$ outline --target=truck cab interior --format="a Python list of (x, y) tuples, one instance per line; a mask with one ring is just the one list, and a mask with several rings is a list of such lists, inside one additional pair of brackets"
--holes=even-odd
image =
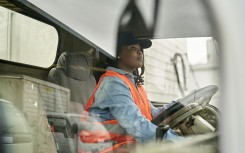
[[(107, 8), (105, 4), (100, 6), (93, 2), (79, 2), (80, 10), (78, 6), (69, 8), (66, 15), (58, 5), (74, 6), (75, 1), (57, 3), (43, 2), (32, 0), (27, 1), (23, 0), (0, 0), (0, 29), (2, 32), (0, 34), (0, 55), (0, 98), (5, 99), (13, 103), (18, 109), (22, 111), (30, 127), (35, 133), (33, 136), (33, 153), (40, 152), (44, 150), (51, 152), (63, 152), (58, 149), (51, 132), (38, 128), (43, 127), (49, 128), (52, 117), (47, 119), (48, 113), (69, 113), (82, 114), (85, 106), (95, 87), (100, 77), (105, 71), (107, 67), (115, 62), (115, 51), (117, 39), (117, 35), (119, 31), (128, 30), (133, 31), (139, 38), (148, 38), (153, 41), (161, 39), (171, 43), (171, 39), (199, 37), (212, 37), (214, 41), (219, 41), (219, 37), (214, 14), (211, 10), (208, 2), (200, 0), (159, 0), (140, 2), (136, 0), (131, 0), (112, 5)], [(208, 104), (212, 97), (217, 91), (216, 86), (211, 86), (197, 90), (181, 92), (179, 87), (184, 85), (184, 81), (181, 77), (178, 83), (178, 79), (172, 79), (175, 85), (170, 84), (166, 86), (166, 94), (172, 95), (169, 99), (174, 97), (185, 102), (194, 97), (193, 102), (199, 103), (196, 105), (189, 105), (170, 117), (164, 121), (176, 130), (181, 136), (188, 137), (185, 141), (181, 141), (175, 145), (162, 143), (158, 144), (152, 143), (146, 146), (139, 145), (133, 152), (168, 152), (171, 150), (178, 153), (183, 147), (189, 152), (219, 152), (218, 145), (218, 139), (219, 135), (218, 124), (221, 115), (217, 107)], [(170, 66), (173, 73), (165, 76), (170, 79), (177, 77), (172, 64), (174, 52), (170, 56), (162, 50), (160, 51)], [(100, 12), (105, 12), (105, 19), (94, 13), (88, 14), (92, 9), (81, 11), (86, 7), (92, 8), (92, 6)], [(168, 101), (164, 101), (153, 100), (154, 106), (159, 106)], [(116, 12), (112, 19), (110, 24), (110, 18), (111, 10)], [(74, 134), (80, 128), (74, 127), (70, 128)], [(185, 71), (178, 71), (180, 76), (184, 78)], [(96, 28), (93, 30), (86, 33), (87, 27)], [(71, 141), (77, 145), (77, 137), (71, 137), (75, 140)], [(91, 39), (102, 33), (102, 36), (98, 36), (99, 40)], [(163, 65), (153, 62), (148, 65), (155, 64), (160, 67)], [(93, 25), (89, 25), (90, 23), (89, 19), (94, 20)], [(194, 119), (200, 126), (194, 126)], [(108, 22), (108, 27), (102, 22)], [(105, 35), (106, 30), (109, 30), (108, 35)], [(51, 139), (53, 143), (47, 144)], [(203, 146), (208, 150), (202, 150)], [(92, 36), (86, 35), (90, 32)], [(148, 75), (152, 74), (149, 70)], [(176, 51), (179, 48), (175, 46)], [(149, 3), (149, 7), (145, 6)], [(179, 97), (187, 97), (182, 99)], [(188, 98), (188, 93), (191, 93)]]

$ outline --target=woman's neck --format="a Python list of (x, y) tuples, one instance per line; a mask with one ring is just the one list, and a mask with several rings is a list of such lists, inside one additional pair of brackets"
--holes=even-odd
[(133, 73), (134, 69), (135, 68), (130, 68), (123, 65), (120, 65), (119, 63), (118, 68), (120, 69), (130, 73)]

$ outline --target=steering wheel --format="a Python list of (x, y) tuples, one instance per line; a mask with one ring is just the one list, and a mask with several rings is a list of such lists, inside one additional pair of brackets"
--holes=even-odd
[(208, 104), (204, 109), (199, 112), (198, 113), (199, 117), (200, 116), (215, 128), (215, 131), (217, 131), (219, 127), (218, 126), (218, 121), (219, 121), (221, 117), (221, 113), (220, 112), (215, 106)]
[(178, 100), (178, 102), (179, 102), (184, 105), (184, 106), (171, 115), (164, 119), (162, 123), (159, 124), (168, 124), (171, 128), (175, 128), (179, 126), (181, 124), (186, 121), (186, 119), (200, 112), (205, 109), (211, 99), (212, 96), (217, 92), (218, 88), (218, 87), (214, 85), (210, 85), (200, 89), (196, 90), (192, 93)]

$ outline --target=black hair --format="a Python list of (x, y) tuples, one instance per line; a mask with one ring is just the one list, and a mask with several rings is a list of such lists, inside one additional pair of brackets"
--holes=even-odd
[(144, 83), (143, 75), (145, 70), (145, 68), (144, 63), (143, 66), (140, 68), (141, 70), (140, 74), (138, 69), (137, 69), (133, 71), (134, 77), (135, 75), (135, 80), (136, 84), (140, 84), (143, 85)]

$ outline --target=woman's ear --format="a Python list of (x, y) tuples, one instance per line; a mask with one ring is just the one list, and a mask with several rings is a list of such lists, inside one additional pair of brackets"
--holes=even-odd
[(122, 47), (119, 51), (118, 49), (117, 58), (118, 59), (120, 59), (121, 58), (123, 53), (122, 52)]

